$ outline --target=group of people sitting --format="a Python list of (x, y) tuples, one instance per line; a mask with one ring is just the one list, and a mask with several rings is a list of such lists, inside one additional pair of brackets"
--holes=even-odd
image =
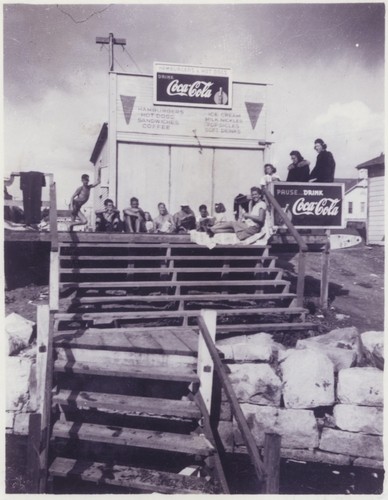
[(197, 217), (187, 202), (181, 203), (180, 210), (173, 215), (169, 213), (165, 203), (161, 202), (157, 205), (158, 211), (158, 215), (153, 218), (150, 213), (139, 207), (139, 198), (133, 197), (130, 200), (130, 206), (123, 210), (123, 221), (120, 217), (120, 212), (114, 205), (113, 200), (107, 198), (104, 202), (104, 209), (96, 212), (96, 232), (103, 232), (151, 233), (185, 233), (191, 230), (206, 231), (208, 226), (212, 226), (216, 223), (226, 221), (226, 210), (223, 203), (216, 203), (214, 208), (215, 212), (215, 216), (210, 216), (207, 206), (203, 204), (199, 206), (199, 211)]

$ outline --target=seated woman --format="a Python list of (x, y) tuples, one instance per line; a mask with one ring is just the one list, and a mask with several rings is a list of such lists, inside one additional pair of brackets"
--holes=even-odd
[(290, 154), (291, 159), (292, 163), (288, 167), (288, 175), (286, 181), (289, 182), (309, 182), (310, 167), (309, 169), (310, 162), (307, 160), (305, 160), (299, 151), (293, 150)]
[(196, 226), (197, 231), (204, 232), (205, 232), (207, 227), (213, 225), (215, 221), (214, 217), (210, 217), (207, 207), (205, 204), (203, 204), (199, 206), (199, 214), (196, 220), (197, 225)]
[(185, 233), (196, 228), (196, 222), (195, 215), (188, 204), (189, 203), (181, 203), (181, 210), (174, 214), (173, 218), (177, 233)]
[(207, 227), (207, 232), (211, 237), (218, 233), (235, 233), (238, 239), (242, 241), (255, 234), (259, 233), (264, 225), (266, 214), (266, 205), (262, 197), (261, 189), (257, 187), (251, 187), (251, 199), (249, 202), (248, 211), (243, 212), (241, 221), (236, 221), (220, 222), (211, 227)]
[(96, 211), (96, 232), (121, 232), (121, 222), (119, 212), (114, 206), (113, 200), (107, 198), (104, 202), (105, 210)]
[(220, 222), (226, 222), (227, 220), (226, 209), (223, 203), (221, 202), (217, 203), (215, 203), (215, 216), (214, 214), (215, 223)]
[(144, 212), (139, 206), (139, 199), (133, 196), (130, 200), (130, 207), (123, 210), (124, 218), (124, 229), (126, 233), (142, 233), (146, 232), (145, 225), (145, 217)]
[(153, 233), (155, 232), (155, 228), (154, 223), (151, 216), (149, 212), (144, 212), (145, 220), (145, 228), (147, 233)]

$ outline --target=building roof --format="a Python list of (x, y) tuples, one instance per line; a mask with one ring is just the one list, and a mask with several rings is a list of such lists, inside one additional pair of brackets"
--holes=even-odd
[(382, 153), (377, 157), (372, 159), (361, 164), (356, 166), (357, 169), (369, 168), (378, 167), (384, 167), (385, 163), (385, 158), (384, 153)]
[(90, 158), (90, 162), (91, 162), (95, 165), (96, 162), (107, 139), (108, 135), (108, 124), (106, 121), (102, 126), (98, 137), (91, 156)]
[(350, 189), (354, 187), (359, 183), (359, 179), (357, 178), (337, 178), (336, 177), (335, 182), (337, 182), (345, 184), (345, 189), (344, 187), (345, 193), (349, 191)]

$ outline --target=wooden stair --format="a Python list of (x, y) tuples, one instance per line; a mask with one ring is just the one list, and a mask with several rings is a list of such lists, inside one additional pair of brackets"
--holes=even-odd
[[(219, 439), (209, 426), (209, 416), (198, 389), (201, 383), (197, 370), (199, 328), (197, 318), (201, 308), (217, 310), (217, 335), (263, 331), (284, 331), (305, 329), (313, 326), (305, 321), (306, 309), (296, 306), (296, 295), (289, 291), (289, 282), (283, 279), (281, 269), (275, 266), (277, 258), (269, 255), (269, 247), (223, 246), (211, 250), (173, 238), (150, 240), (134, 237), (128, 242), (128, 235), (106, 242), (103, 234), (88, 241), (88, 235), (73, 234), (71, 242), (61, 242), (59, 246), (59, 310), (53, 314), (53, 350), (52, 430), (50, 446), (49, 478), (55, 492), (62, 478), (73, 478), (76, 492), (80, 481), (121, 488), (123, 492), (152, 491), (163, 493), (229, 493), (217, 444)], [(200, 470), (199, 477), (189, 477), (179, 473), (188, 465)]]

